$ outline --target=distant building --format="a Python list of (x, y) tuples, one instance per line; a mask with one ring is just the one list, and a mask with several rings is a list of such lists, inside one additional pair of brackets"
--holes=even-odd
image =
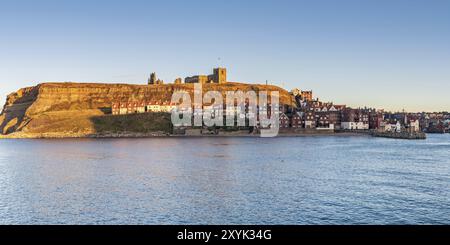
[(363, 110), (359, 109), (345, 108), (342, 113), (341, 129), (350, 130), (368, 130), (369, 128), (369, 117), (368, 113)]
[(148, 110), (146, 110), (146, 105), (144, 104), (147, 104), (143, 101), (139, 102), (138, 101), (136, 109), (136, 113), (144, 113)]
[(155, 84), (157, 80), (156, 77), (156, 73), (151, 73), (150, 78), (148, 80), (148, 84), (151, 85)]
[(305, 112), (304, 119), (304, 124), (305, 128), (310, 128), (308, 129), (316, 128), (316, 113), (311, 107), (311, 109)]
[(132, 114), (136, 112), (135, 110), (135, 106), (133, 102), (128, 102), (127, 105), (127, 114)]
[(141, 101), (136, 101), (134, 102), (123, 102), (125, 103), (113, 102), (112, 105), (112, 114), (115, 115), (121, 115), (141, 113), (152, 112), (170, 112), (175, 109), (177, 108), (177, 106), (168, 102), (163, 102), (153, 101), (149, 102)]
[(391, 125), (391, 131), (394, 132), (400, 133), (401, 131), (401, 125), (400, 121), (395, 122), (397, 123)]
[(360, 123), (362, 123), (362, 128), (360, 129), (367, 130), (369, 129), (369, 113), (365, 110), (359, 109), (358, 111), (357, 109), (358, 121)]
[(182, 84), (182, 78), (178, 78), (174, 80), (174, 84)]
[(161, 112), (161, 107), (159, 102), (150, 102), (148, 103), (147, 104), (147, 111), (152, 112)]
[(219, 84), (228, 82), (227, 81), (227, 72), (226, 68), (216, 68), (213, 70), (213, 74), (208, 76), (208, 79), (214, 82), (215, 83), (219, 83)]
[(301, 96), (302, 100), (310, 102), (311, 101), (313, 101), (313, 92), (311, 91), (301, 91)]
[(329, 115), (327, 112), (322, 112), (318, 113), (318, 127), (323, 128), (328, 128), (330, 124)]
[(356, 117), (357, 117), (355, 109), (347, 108), (342, 111), (342, 122), (356, 122)]
[(294, 97), (301, 96), (301, 90), (297, 88), (294, 88), (291, 92), (291, 93)]
[(115, 115), (121, 114), (120, 113), (120, 103), (113, 102), (112, 105), (112, 114)]
[(119, 114), (127, 114), (128, 112), (128, 108), (127, 103), (123, 103), (123, 105), (121, 102), (120, 107)]
[(156, 73), (154, 71), (152, 74), (151, 72), (150, 78), (148, 80), (148, 85), (154, 85), (163, 84), (165, 83), (161, 80), (157, 79)]
[(419, 132), (420, 130), (420, 125), (419, 120), (410, 120), (409, 123), (408, 128), (410, 132)]
[(377, 131), (382, 132), (401, 132), (401, 125), (399, 121), (395, 122), (383, 121), (380, 124), (379, 129), (378, 127)]
[(369, 111), (369, 129), (378, 129), (381, 125), (382, 120), (383, 122), (384, 117), (383, 113), (374, 109), (373, 109)]
[(198, 83), (202, 84), (207, 83), (209, 82), (208, 77), (207, 75), (195, 75), (197, 76), (187, 77), (185, 79), (185, 83)]
[(285, 114), (284, 113), (280, 113), (279, 118), (279, 127), (282, 128), (289, 128), (290, 126), (290, 121), (289, 117)]
[(296, 112), (293, 116), (292, 115), (291, 124), (293, 128), (303, 128), (303, 117), (304, 113), (302, 112)]
[(334, 128), (339, 129), (341, 128), (341, 112), (339, 111), (330, 111), (328, 114), (329, 124), (333, 124), (334, 126)]
[(217, 68), (213, 69), (213, 74), (209, 75), (198, 75), (190, 77), (186, 77), (185, 79), (185, 83), (202, 83), (200, 84), (209, 83), (215, 83), (219, 84), (226, 83), (227, 81), (227, 72), (226, 68)]

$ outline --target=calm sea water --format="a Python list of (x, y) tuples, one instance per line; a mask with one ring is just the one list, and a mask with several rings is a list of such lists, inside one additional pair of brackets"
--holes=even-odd
[(430, 135), (426, 141), (407, 141), (360, 136), (338, 137), (309, 137), (264, 139), (258, 138), (193, 138), (40, 140), (0, 140), (0, 224), (7, 224), (450, 224), (450, 135), (442, 135)]

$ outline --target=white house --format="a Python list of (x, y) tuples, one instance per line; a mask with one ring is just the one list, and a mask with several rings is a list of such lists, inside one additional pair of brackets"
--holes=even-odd
[(385, 132), (401, 132), (401, 125), (399, 121), (398, 121), (394, 124), (388, 123), (384, 123), (384, 127), (383, 127)]
[(420, 127), (419, 120), (412, 120), (409, 125), (411, 132), (418, 132), (420, 131)]
[(147, 111), (152, 112), (161, 112), (161, 107), (159, 103), (156, 103), (152, 102), (148, 104), (147, 107)]
[(178, 107), (173, 103), (164, 102), (163, 104), (159, 106), (160, 113), (161, 112), (171, 112)]
[(137, 103), (136, 110), (137, 113), (145, 113), (146, 111), (146, 107), (144, 102), (139, 102), (141, 103)]
[(341, 122), (341, 128), (347, 130), (368, 130), (369, 128), (369, 124), (362, 122)]

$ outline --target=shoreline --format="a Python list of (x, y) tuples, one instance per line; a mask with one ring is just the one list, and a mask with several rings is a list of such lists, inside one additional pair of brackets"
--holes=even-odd
[[(14, 133), (7, 135), (0, 135), (0, 140), (5, 139), (118, 139), (122, 138), (129, 139), (158, 138), (201, 138), (205, 137), (210, 138), (247, 138), (245, 137), (262, 138), (259, 134), (254, 134), (243, 132), (224, 133), (214, 134), (192, 135), (171, 134), (163, 132), (141, 133), (123, 132), (121, 133), (103, 133), (99, 134), (87, 133), (71, 133), (73, 134), (65, 133)], [(341, 132), (316, 132), (312, 131), (306, 132), (300, 132), (282, 131), (273, 138), (294, 137), (366, 137), (372, 137), (377, 138), (370, 131), (366, 132), (347, 132), (349, 131)], [(392, 139), (398, 139), (397, 137)]]
[[(253, 137), (258, 138), (262, 137), (258, 134), (247, 134), (243, 133), (210, 135), (207, 134), (203, 135), (177, 135), (160, 132), (150, 133), (137, 133), (123, 132), (125, 133), (109, 134), (66, 134), (54, 133), (32, 134), (14, 133), (10, 135), (0, 135), (0, 140), (3, 139), (116, 139), (125, 138), (129, 139), (138, 138), (201, 138), (205, 137), (212, 138), (230, 138)], [(305, 133), (285, 132), (281, 132), (274, 138), (281, 137), (315, 137), (328, 136), (326, 137), (334, 136), (338, 137), (347, 136), (371, 136), (369, 132), (365, 133), (357, 132), (319, 132), (315, 133), (311, 132)]]

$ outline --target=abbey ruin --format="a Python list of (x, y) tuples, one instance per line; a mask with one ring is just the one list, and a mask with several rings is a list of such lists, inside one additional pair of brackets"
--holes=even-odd
[[(213, 74), (207, 75), (196, 75), (184, 78), (184, 83), (188, 84), (195, 83), (199, 83), (204, 84), (209, 83), (222, 84), (227, 82), (227, 72), (226, 68), (217, 67), (219, 68), (213, 68)], [(148, 81), (148, 85), (155, 85), (164, 84), (163, 80), (158, 79), (155, 72), (152, 72)], [(176, 80), (175, 78), (174, 84), (180, 84), (183, 82), (181, 78), (177, 78)]]

